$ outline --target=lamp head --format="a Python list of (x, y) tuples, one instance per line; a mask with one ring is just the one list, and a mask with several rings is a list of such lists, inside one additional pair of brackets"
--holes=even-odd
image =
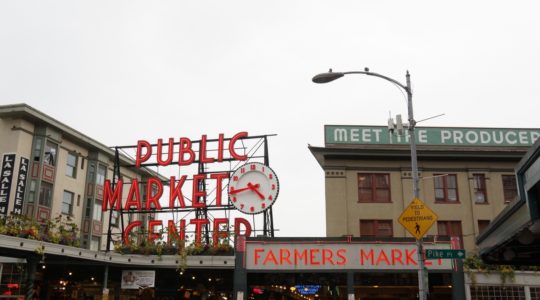
[(329, 72), (325, 73), (322, 73), (315, 76), (312, 79), (313, 82), (318, 84), (327, 83), (342, 77), (344, 76), (344, 74), (340, 72), (332, 72), (332, 69), (330, 69)]

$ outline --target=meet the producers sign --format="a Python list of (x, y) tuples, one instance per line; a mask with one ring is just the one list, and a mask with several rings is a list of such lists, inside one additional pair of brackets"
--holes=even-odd
[[(540, 136), (540, 129), (478, 128), (438, 127), (415, 127), (416, 139), (417, 145), (435, 145), (458, 146), (531, 146)], [(409, 144), (409, 138), (408, 134), (399, 135), (390, 133), (387, 127), (383, 126), (369, 126), (325, 125), (325, 144)]]

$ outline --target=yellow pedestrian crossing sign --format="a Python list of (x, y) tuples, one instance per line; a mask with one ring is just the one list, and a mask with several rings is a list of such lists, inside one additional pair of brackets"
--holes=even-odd
[(418, 198), (414, 198), (411, 202), (405, 209), (400, 216), (398, 220), (400, 224), (404, 226), (408, 232), (412, 234), (417, 240), (421, 239), (429, 229), (438, 219), (437, 215)]

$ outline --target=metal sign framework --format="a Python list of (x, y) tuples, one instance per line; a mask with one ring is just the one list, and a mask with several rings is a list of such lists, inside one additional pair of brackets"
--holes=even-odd
[[(213, 214), (221, 212), (230, 218), (232, 212), (236, 212), (236, 208), (231, 203), (227, 196), (227, 204), (221, 205), (215, 205), (215, 200), (216, 194), (227, 190), (228, 184), (223, 186), (221, 191), (213, 190), (209, 190), (207, 186), (206, 180), (200, 180), (197, 188), (205, 194), (197, 200), (205, 205), (201, 208), (187, 207), (176, 206), (164, 208), (160, 210), (152, 209), (148, 210), (144, 209), (140, 210), (126, 210), (120, 205), (118, 220), (119, 219), (122, 237), (125, 230), (124, 215), (142, 214), (149, 215), (154, 218), (156, 214), (163, 214), (167, 213), (177, 216), (180, 214), (184, 214), (181, 219), (186, 218), (189, 214), (194, 213), (196, 219), (214, 219)], [(223, 157), (223, 162), (219, 164), (218, 168), (212, 168), (216, 163), (205, 163), (200, 161), (199, 157), (192, 162), (196, 167), (197, 174), (206, 175), (226, 172), (230, 174), (241, 165), (248, 162), (260, 162), (269, 167), (268, 137), (275, 136), (275, 134), (269, 135), (248, 136), (240, 139), (242, 146), (236, 150), (242, 150), (248, 158), (244, 161), (239, 161), (231, 157)], [(112, 187), (114, 191), (118, 181), (121, 177), (120, 167), (134, 168), (137, 166), (132, 163), (126, 163), (126, 161), (133, 161), (131, 152), (135, 151), (138, 145), (129, 145), (125, 146), (114, 146), (115, 155), (113, 172)], [(253, 215), (253, 232), (259, 236), (262, 230), (262, 235), (266, 237), (274, 237), (273, 211), (271, 207), (257, 216), (259, 220), (262, 214), (263, 228), (258, 230), (255, 226), (255, 215)], [(110, 246), (113, 235), (112, 231), (113, 209), (109, 209), (109, 220), (107, 234), (107, 251), (110, 251)], [(202, 228), (202, 239), (208, 246), (212, 238), (212, 234), (210, 224), (205, 224)], [(157, 162), (143, 163), (140, 167), (149, 168), (156, 168), (155, 172), (159, 175), (159, 166)], [(200, 147), (201, 140), (194, 140), (192, 143), (193, 147)], [(213, 143), (218, 142), (218, 139), (207, 139), (206, 143)], [(178, 161), (172, 161), (169, 166), (175, 166)], [(147, 182), (143, 180), (138, 183), (145, 186)], [(223, 141), (227, 142), (232, 139), (226, 137)], [(177, 166), (179, 176), (181, 172), (181, 168)], [(169, 181), (162, 181), (162, 183), (169, 184)], [(157, 147), (157, 144), (152, 144), (151, 147)], [(121, 156), (128, 159), (121, 160)], [(174, 145), (179, 145), (179, 142), (175, 142)], [(210, 149), (207, 151), (215, 151), (215, 149)], [(124, 182), (124, 185), (131, 183)]]

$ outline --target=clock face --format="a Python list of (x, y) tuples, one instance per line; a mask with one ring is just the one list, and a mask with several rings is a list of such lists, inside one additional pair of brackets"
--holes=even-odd
[(255, 214), (263, 212), (271, 206), (276, 201), (279, 190), (279, 184), (277, 176), (271, 168), (261, 163), (247, 163), (234, 171), (229, 180), (228, 192), (231, 203), (240, 211), (247, 214)]

